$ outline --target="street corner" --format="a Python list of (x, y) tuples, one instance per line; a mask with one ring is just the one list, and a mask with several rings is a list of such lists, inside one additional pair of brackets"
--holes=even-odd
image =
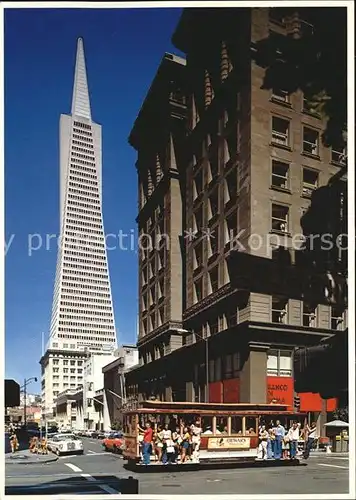
[(12, 454), (8, 454), (5, 457), (5, 465), (19, 465), (44, 464), (54, 462), (58, 460), (58, 456), (53, 454), (43, 455), (37, 455), (32, 453), (28, 450), (24, 450), (26, 451), (22, 451)]

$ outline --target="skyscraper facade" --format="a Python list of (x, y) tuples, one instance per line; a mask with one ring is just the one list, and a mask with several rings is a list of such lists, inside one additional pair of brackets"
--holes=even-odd
[(117, 345), (102, 213), (102, 163), (101, 126), (92, 120), (84, 53), (83, 40), (78, 38), (71, 114), (60, 116), (60, 243), (58, 253), (49, 341), (45, 352), (40, 361), (42, 369), (42, 394), (44, 410), (47, 415), (52, 413), (52, 408), (57, 395), (67, 389), (74, 389), (83, 385), (83, 361), (87, 356), (111, 354)]

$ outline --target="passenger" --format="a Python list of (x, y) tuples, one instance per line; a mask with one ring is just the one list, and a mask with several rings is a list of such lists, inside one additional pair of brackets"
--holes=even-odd
[(180, 454), (182, 441), (181, 431), (179, 426), (176, 426), (176, 430), (174, 431), (172, 435), (172, 439), (174, 444), (175, 452), (174, 462), (177, 462)]
[(165, 442), (166, 447), (165, 448), (165, 457), (162, 462), (166, 465), (167, 464), (171, 464), (176, 463), (175, 457), (176, 455), (175, 451), (176, 452), (173, 439), (166, 439)]
[(282, 445), (282, 459), (286, 460), (287, 458), (288, 460), (289, 444), (289, 439), (287, 435), (283, 438)]
[(275, 459), (280, 459), (282, 456), (282, 443), (286, 433), (284, 428), (281, 424), (279, 420), (276, 421), (275, 434)]
[(189, 455), (189, 451), (191, 443), (191, 436), (189, 432), (188, 427), (184, 427), (183, 432), (182, 440), (181, 453), (181, 463), (185, 463)]
[(259, 435), (260, 443), (259, 442), (258, 453), (258, 458), (265, 460), (267, 459), (267, 445), (268, 437), (269, 435), (267, 430), (266, 429), (265, 425), (262, 425)]
[(288, 432), (288, 437), (290, 449), (290, 459), (292, 460), (296, 458), (300, 433), (300, 424), (296, 422), (294, 422)]
[(163, 446), (163, 432), (162, 427), (163, 426), (159, 425), (155, 434), (155, 449), (157, 457), (157, 460), (159, 463), (162, 462)]
[(172, 433), (170, 429), (169, 428), (169, 424), (165, 424), (164, 428), (162, 432), (162, 437), (163, 447), (162, 452), (163, 450), (162, 458), (162, 462), (163, 464), (167, 463), (168, 458), (167, 453), (168, 442), (172, 441)]
[(211, 426), (207, 426), (205, 431), (201, 434), (205, 435), (209, 435), (213, 434), (212, 429), (211, 431)]
[(272, 443), (273, 443), (275, 437), (273, 433), (272, 429), (268, 429), (267, 449), (267, 457), (268, 459), (272, 459), (273, 457), (273, 447)]
[(201, 428), (200, 423), (197, 419), (194, 425), (193, 423), (191, 427), (192, 437), (192, 458), (194, 462), (199, 462), (199, 454), (201, 438), (202, 429)]
[(150, 423), (148, 421), (146, 424), (146, 428), (144, 431), (144, 435), (142, 444), (143, 464), (145, 465), (149, 465), (150, 463), (152, 447), (153, 435), (153, 430)]
[(313, 422), (310, 427), (307, 424), (306, 430), (307, 434), (305, 437), (305, 447), (303, 455), (304, 459), (308, 459), (310, 455), (310, 452), (312, 448), (314, 443), (317, 439), (317, 427), (315, 422)]

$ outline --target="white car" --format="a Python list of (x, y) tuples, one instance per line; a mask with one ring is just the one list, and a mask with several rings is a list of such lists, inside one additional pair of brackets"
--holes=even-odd
[(71, 454), (69, 453), (78, 454), (83, 454), (83, 443), (78, 437), (73, 434), (63, 434), (58, 433), (48, 439), (48, 449), (59, 456), (62, 454)]

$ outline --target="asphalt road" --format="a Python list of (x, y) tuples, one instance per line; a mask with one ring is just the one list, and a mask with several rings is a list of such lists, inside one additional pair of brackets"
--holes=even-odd
[(56, 493), (50, 489), (52, 485), (61, 484), (67, 493), (94, 494), (117, 493), (119, 489), (118, 480), (132, 476), (139, 479), (139, 493), (167, 495), (178, 494), (348, 494), (348, 457), (320, 455), (309, 458), (306, 466), (281, 468), (215, 470), (187, 472), (134, 474), (124, 469), (122, 457), (102, 451), (101, 441), (83, 438), (85, 452), (83, 456), (70, 456), (60, 457), (58, 461), (40, 465), (5, 465), (5, 487), (20, 485), (25, 486), (42, 485), (46, 493)]

